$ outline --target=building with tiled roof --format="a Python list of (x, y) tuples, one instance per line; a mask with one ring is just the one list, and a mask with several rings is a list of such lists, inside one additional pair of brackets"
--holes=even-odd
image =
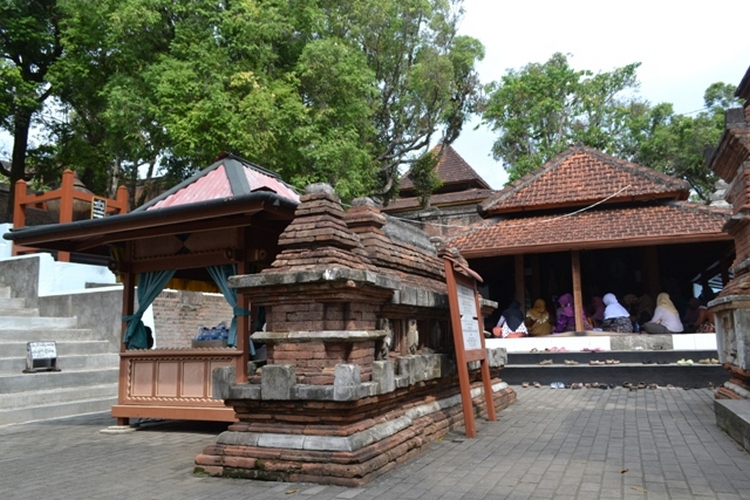
[(730, 215), (729, 210), (689, 202), (689, 183), (645, 167), (621, 160), (588, 147), (576, 145), (482, 202), (478, 210), (485, 220), (454, 238), (453, 243), (490, 286), (490, 298), (504, 304), (515, 298), (526, 304), (540, 297), (549, 304), (565, 292), (575, 292), (577, 304), (583, 304), (591, 296), (612, 292), (621, 298), (628, 293), (655, 295), (664, 290), (686, 299), (693, 296), (693, 284), (704, 282), (720, 273), (725, 279), (734, 249), (731, 237), (721, 229)]
[[(251, 313), (257, 320), (258, 310), (250, 312), (250, 304), (224, 286), (230, 274), (250, 274), (271, 264), (277, 252), (279, 236), (294, 218), (299, 196), (279, 175), (230, 154), (222, 154), (214, 163), (190, 178), (129, 213), (73, 222), (20, 228), (4, 236), (17, 244), (61, 252), (71, 252), (72, 260), (105, 263), (123, 282), (123, 319), (118, 402), (112, 409), (112, 415), (123, 425), (131, 418), (145, 418), (235, 421), (234, 411), (212, 396), (212, 370), (217, 367), (233, 366), (238, 380), (247, 380), (247, 364), (255, 349), (245, 333), (251, 331)], [(180, 289), (221, 291), (234, 312), (225, 346), (200, 344), (189, 349), (162, 347), (148, 348), (146, 329), (141, 321), (145, 308), (165, 286)], [(193, 338), (194, 332), (175, 332)], [(135, 300), (136, 282), (138, 286), (138, 306)]]
[(430, 152), (440, 156), (435, 171), (443, 184), (431, 195), (428, 208), (422, 207), (408, 171), (401, 179), (399, 197), (382, 210), (391, 215), (422, 222), (425, 230), (433, 234), (451, 234), (451, 228), (461, 228), (481, 219), (475, 207), (494, 192), (487, 183), (450, 145), (437, 145)]

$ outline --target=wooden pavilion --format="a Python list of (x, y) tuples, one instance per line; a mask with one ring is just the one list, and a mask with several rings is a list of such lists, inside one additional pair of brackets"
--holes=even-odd
[[(209, 167), (130, 213), (102, 218), (50, 225), (26, 227), (4, 235), (16, 244), (70, 253), (73, 259), (82, 254), (104, 261), (121, 277), (124, 287), (122, 311), (123, 319), (118, 402), (111, 410), (122, 426), (133, 418), (235, 421), (234, 411), (212, 396), (211, 374), (215, 367), (234, 366), (238, 382), (247, 380), (247, 367), (252, 348), (249, 338), (253, 316), (247, 300), (225, 287), (228, 274), (252, 274), (272, 262), (277, 252), (278, 236), (293, 218), (299, 197), (278, 175), (235, 156), (225, 154)], [(140, 319), (146, 307), (164, 287), (221, 291), (234, 309), (234, 319), (228, 347), (178, 349), (147, 349), (147, 332)]]
[(713, 279), (726, 283), (734, 252), (733, 239), (721, 229), (730, 215), (729, 210), (689, 202), (689, 183), (648, 168), (624, 161), (587, 147), (576, 144), (541, 167), (486, 199), (478, 208), (485, 220), (454, 239), (452, 243), (490, 285), (489, 298), (498, 301), (501, 309), (513, 299), (528, 304), (541, 296), (550, 306), (556, 297), (572, 291), (577, 315), (576, 331), (584, 331), (582, 308), (590, 296), (612, 292), (621, 298), (627, 293), (656, 295), (664, 290), (688, 300), (693, 294), (692, 283), (704, 284)]

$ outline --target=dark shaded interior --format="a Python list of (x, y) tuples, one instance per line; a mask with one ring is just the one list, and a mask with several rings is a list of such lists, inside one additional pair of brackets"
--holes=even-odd
[[(668, 292), (678, 307), (694, 295), (694, 285), (709, 284), (713, 291), (718, 291), (729, 278), (728, 270), (734, 258), (734, 247), (731, 241), (592, 250), (580, 251), (581, 279), (582, 294), (587, 304), (592, 296), (602, 296), (607, 293), (614, 293), (620, 301), (628, 293), (639, 295), (647, 293), (654, 298), (662, 291)], [(551, 310), (557, 307), (556, 298), (566, 293), (573, 293), (573, 283), (570, 251), (553, 253), (529, 254), (524, 256), (524, 273), (525, 299), (521, 309), (528, 310), (537, 298), (543, 298)], [(485, 279), (480, 290), (487, 298), (498, 302), (498, 309), (487, 320), (487, 327), (494, 326), (502, 311), (516, 296), (515, 259), (513, 255), (469, 260), (469, 265)]]

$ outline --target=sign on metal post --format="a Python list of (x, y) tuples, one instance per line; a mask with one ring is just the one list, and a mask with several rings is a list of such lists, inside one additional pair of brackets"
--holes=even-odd
[(53, 341), (48, 341), (44, 342), (27, 342), (27, 351), (26, 368), (23, 373), (32, 373), (40, 371), (61, 371), (57, 366), (57, 358), (56, 343)]
[(467, 437), (472, 438), (476, 436), (476, 428), (474, 416), (468, 367), (468, 363), (474, 361), (480, 361), (481, 374), (488, 417), (490, 421), (496, 421), (489, 370), (484, 342), (483, 329), (483, 321), (476, 286), (476, 281), (483, 281), (479, 275), (467, 267), (445, 255), (444, 262), (457, 364), (466, 432)]

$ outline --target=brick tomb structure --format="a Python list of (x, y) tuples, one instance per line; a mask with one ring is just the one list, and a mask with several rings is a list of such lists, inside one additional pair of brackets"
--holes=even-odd
[[(231, 277), (229, 284), (250, 298), (254, 306), (265, 306), (267, 322), (265, 331), (252, 334), (253, 341), (267, 344), (267, 364), (245, 384), (235, 384), (232, 367), (214, 371), (214, 393), (235, 409), (237, 420), (195, 459), (196, 469), (220, 476), (360, 486), (422, 452), (429, 443), (464, 423), (454, 355), (442, 259), (424, 233), (386, 218), (371, 200), (356, 200), (345, 214), (329, 185), (309, 185), (292, 222), (279, 238), (280, 252), (271, 266), (258, 274)], [(515, 393), (497, 377), (506, 360), (505, 350), (488, 351), (492, 373), (493, 402), (497, 411), (515, 401)], [(486, 413), (478, 366), (471, 370), (474, 411), (478, 416)]]
[(731, 203), (733, 215), (723, 229), (735, 238), (736, 257), (733, 267), (734, 277), (719, 294), (717, 298), (709, 303), (709, 308), (715, 315), (719, 358), (732, 377), (717, 392), (716, 399), (750, 399), (750, 105), (750, 67), (735, 94), (746, 101), (745, 107), (727, 110), (725, 116), (726, 129), (709, 162), (710, 168), (722, 179), (729, 183), (726, 198)]

